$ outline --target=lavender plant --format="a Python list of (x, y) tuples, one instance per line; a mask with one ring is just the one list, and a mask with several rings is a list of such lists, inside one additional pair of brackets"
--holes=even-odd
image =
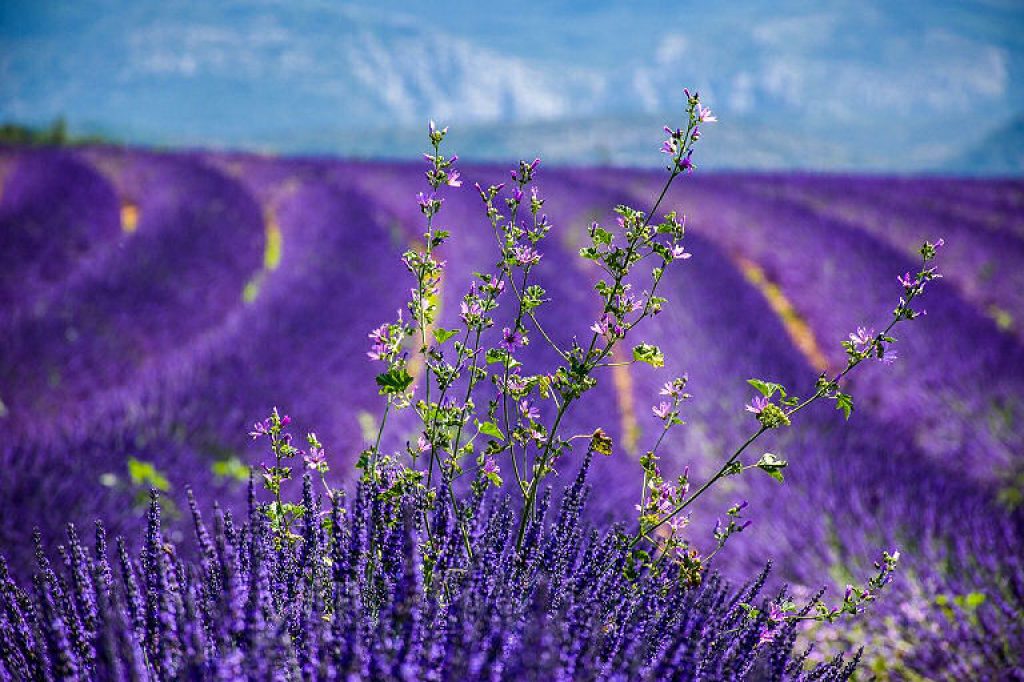
[[(666, 130), (667, 178), (649, 211), (618, 205), (611, 230), (594, 221), (579, 255), (598, 267), (596, 318), (581, 339), (560, 346), (541, 321), (547, 293), (536, 280), (551, 225), (535, 182), (540, 160), (519, 163), (508, 184), (476, 185), (498, 256), (492, 269), (477, 274), (459, 304), (459, 327), (438, 325), (445, 262), (439, 258), (451, 234), (438, 223), (447, 193), (463, 185), (456, 158), (440, 153), (447, 129), (429, 125), (428, 190), (416, 198), (426, 223), (421, 242), (401, 259), (414, 281), (405, 310), (370, 332), (369, 359), (382, 365), (375, 381), (384, 403), (373, 441), (357, 461), (361, 475), (353, 501), (329, 482), (325, 448), (314, 433), (307, 434), (305, 451), (293, 444), (289, 417), (275, 410), (249, 434), (267, 440), (273, 460), (258, 472), (270, 500), (260, 503), (250, 482), (249, 514), (242, 526), (218, 510), (212, 536), (190, 496), (199, 556), (190, 562), (162, 538), (160, 506), (154, 493), (144, 547), (136, 562), (119, 542), (120, 582), (113, 579), (102, 525), (91, 557), (70, 527), (59, 571), (53, 568), (37, 539), (39, 572), (31, 595), (0, 570), (0, 672), (8, 676), (164, 679), (181, 677), (396, 678), (682, 678), (848, 679), (860, 655), (808, 667), (807, 652), (793, 653), (798, 624), (808, 621), (830, 623), (861, 612), (892, 579), (900, 553), (885, 551), (864, 587), (849, 586), (839, 604), (827, 605), (821, 592), (802, 603), (787, 592), (764, 596), (765, 572), (737, 591), (708, 571), (708, 562), (747, 526), (744, 501), (729, 507), (707, 550), (687, 529), (689, 507), (723, 479), (757, 469), (781, 482), (788, 462), (777, 454), (746, 455), (766, 432), (789, 427), (803, 408), (828, 399), (849, 418), (854, 403), (843, 380), (866, 360), (892, 361), (895, 326), (922, 314), (913, 305), (937, 274), (931, 263), (943, 241), (924, 243), (920, 271), (900, 277), (902, 296), (881, 333), (859, 329), (843, 342), (847, 365), (832, 377), (822, 373), (806, 399), (769, 380), (749, 379), (758, 395), (746, 407), (758, 426), (693, 493), (688, 469), (672, 481), (661, 470), (659, 454), (669, 430), (683, 425), (687, 376), (668, 380), (652, 413), (664, 425), (640, 462), (643, 475), (635, 527), (598, 531), (581, 521), (593, 455), (613, 456), (614, 444), (606, 432), (564, 433), (564, 419), (612, 366), (639, 363), (664, 367), (666, 354), (656, 344), (633, 342), (636, 328), (668, 304), (658, 290), (668, 268), (685, 263), (685, 215), (657, 213), (676, 179), (694, 170), (693, 151), (705, 125), (716, 121), (697, 94), (686, 91), (686, 127)], [(388, 450), (385, 433), (402, 411), (414, 413), (418, 430), (402, 449)], [(550, 477), (574, 459), (581, 460), (578, 476), (565, 490), (553, 521)], [(530, 372), (520, 350), (529, 343), (544, 344), (558, 361), (550, 372)], [(307, 471), (298, 500), (286, 494), (300, 467)]]

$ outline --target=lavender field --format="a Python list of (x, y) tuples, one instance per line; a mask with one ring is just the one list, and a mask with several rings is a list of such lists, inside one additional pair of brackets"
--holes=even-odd
[[(609, 431), (616, 452), (593, 463), (588, 513), (593, 520), (628, 521), (643, 481), (638, 459), (661, 427), (650, 411), (665, 380), (687, 372), (694, 401), (661, 450), (664, 470), (708, 476), (748, 433), (749, 377), (763, 377), (809, 393), (819, 372), (843, 368), (842, 340), (858, 326), (882, 327), (900, 290), (895, 274), (915, 270), (919, 243), (942, 236), (941, 279), (930, 286), (926, 316), (899, 332), (899, 358), (891, 367), (872, 366), (850, 379), (858, 407), (848, 423), (831, 405), (813, 405), (791, 429), (767, 434), (765, 447), (789, 459), (784, 487), (767, 476), (731, 478), (693, 518), (694, 542), (712, 545), (710, 526), (729, 504), (748, 499), (754, 524), (716, 557), (712, 568), (739, 582), (773, 562), (768, 587), (810, 597), (821, 587), (838, 594), (884, 549), (899, 548), (902, 558), (893, 586), (853, 627), (814, 625), (800, 635), (815, 644), (810, 661), (865, 647), (861, 671), (887, 679), (1017, 679), (1024, 667), (1024, 181), (827, 175), (733, 173), (686, 176), (668, 193), (666, 207), (686, 215), (688, 262), (663, 282), (672, 303), (644, 329), (643, 339), (666, 350), (666, 368), (620, 365), (567, 418), (566, 432)], [(400, 255), (420, 238), (422, 216), (414, 197), (424, 184), (420, 165), (93, 147), (71, 149), (0, 149), (0, 549), (17, 577), (31, 574), (34, 527), (57, 539), (68, 521), (87, 529), (97, 517), (134, 544), (142, 539), (149, 488), (164, 489), (166, 533), (186, 546), (193, 542), (185, 491), (244, 510), (248, 469), (266, 456), (246, 432), (275, 405), (292, 416), (298, 433), (315, 430), (326, 446), (336, 483), (352, 487), (355, 458), (373, 436), (372, 420), (381, 410), (366, 334), (404, 305), (410, 284)], [(663, 181), (653, 172), (541, 167), (537, 180), (554, 226), (536, 276), (551, 297), (540, 318), (559, 345), (584, 336), (600, 312), (588, 286), (600, 273), (577, 255), (592, 220), (608, 221), (616, 203), (646, 206)], [(442, 221), (454, 238), (439, 251), (447, 264), (439, 301), (441, 326), (458, 326), (459, 303), (477, 271), (492, 267), (494, 244), (473, 183), (497, 183), (508, 175), (502, 166), (461, 166), (465, 185), (447, 193)], [(558, 361), (542, 343), (523, 348), (523, 357), (543, 368)], [(568, 483), (582, 461), (566, 459), (559, 468)]]

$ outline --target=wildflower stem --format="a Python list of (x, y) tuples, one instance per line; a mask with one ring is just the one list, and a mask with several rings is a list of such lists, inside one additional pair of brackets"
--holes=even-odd
[(390, 410), (391, 406), (391, 398), (388, 397), (386, 403), (381, 419), (371, 454), (370, 467), (371, 477), (374, 482), (378, 482), (378, 476), (377, 467), (382, 437)]
[(671, 512), (655, 524), (638, 533), (630, 542), (628, 547), (632, 548), (642, 540), (644, 535), (652, 532), (666, 523), (676, 516), (689, 506), (717, 481), (725, 475), (730, 465), (763, 433), (768, 430), (767, 427), (762, 426), (745, 441), (730, 457), (714, 476), (706, 482)]
[(517, 551), (522, 549), (522, 545), (528, 523), (533, 514), (540, 481), (543, 477), (543, 473), (547, 465), (547, 457), (562, 419), (573, 400), (568, 397), (558, 410), (541, 455), (535, 460), (533, 475), (530, 481), (526, 497), (526, 503), (520, 521), (517, 536)]
[[(814, 394), (787, 411), (785, 416), (790, 417), (826, 395), (835, 387), (839, 385), (840, 381), (867, 358), (872, 356), (883, 338), (900, 322), (907, 318), (895, 313), (893, 318), (881, 333), (875, 336), (869, 345), (855, 357), (851, 357), (844, 369), (838, 373), (830, 382), (820, 382)], [(713, 476), (671, 512), (649, 528), (643, 529), (632, 538), (628, 545), (631, 549), (642, 540), (645, 533), (649, 533), (672, 519), (689, 506), (716, 482), (726, 475), (732, 465), (749, 446), (769, 428), (763, 425), (739, 447)], [(909, 292), (905, 302), (901, 301), (901, 307), (907, 307), (922, 290), (918, 287)]]

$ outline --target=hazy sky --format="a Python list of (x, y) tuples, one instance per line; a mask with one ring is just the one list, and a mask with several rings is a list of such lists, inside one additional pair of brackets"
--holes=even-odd
[(430, 116), (466, 130), (479, 157), (512, 155), (531, 142), (557, 158), (644, 163), (661, 123), (679, 109), (683, 85), (700, 88), (722, 120), (709, 151), (730, 166), (911, 169), (943, 167), (997, 137), (1024, 113), (1024, 2), (940, 2), (869, 0), (830, 3), (780, 2), (550, 2), (509, 5), (451, 1), (423, 3), (387, 0), (364, 3), (223, 0), (209, 3), (9, 0), (0, 4), (0, 119), (41, 124), (63, 114), (73, 131), (99, 133), (134, 142), (403, 156), (414, 144), (410, 138)]

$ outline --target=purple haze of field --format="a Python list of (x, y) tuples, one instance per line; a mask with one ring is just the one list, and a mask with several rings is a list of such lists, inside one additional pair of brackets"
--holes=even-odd
[[(92, 365), (72, 365), (64, 378), (77, 392), (30, 382), (37, 397), (5, 375), (0, 390), (15, 434), (3, 447), (4, 476), (19, 475), (3, 482), (4, 550), (27, 540), (9, 510), (14, 506), (52, 532), (69, 514), (85, 521), (96, 512), (113, 519), (126, 496), (113, 489), (106, 500), (91, 499), (100, 474), (117, 469), (109, 453), (122, 451), (156, 463), (179, 489), (186, 480), (208, 487), (205, 461), (223, 451), (242, 451), (244, 426), (270, 402), (280, 402), (322, 431), (334, 459), (361, 447), (354, 414), (375, 408), (362, 391), (373, 371), (345, 359), (361, 356), (364, 331), (375, 325), (378, 311), (398, 308), (402, 299), (391, 284), (401, 276), (397, 258), (419, 213), (410, 198), (419, 187), (418, 170), (403, 166), (229, 158), (225, 160), (92, 150), (84, 158), (122, 158), (121, 195), (141, 205), (138, 233), (126, 237), (116, 232), (116, 195), (82, 165), (97, 197), (96, 242), (65, 282), (47, 283), (38, 296), (69, 296), (80, 302), (116, 283), (134, 282), (149, 292), (144, 273), (132, 269), (109, 245), (139, 238), (154, 260), (166, 256), (215, 263), (217, 254), (250, 254), (242, 267), (193, 271), (180, 284), (201, 287), (214, 307), (189, 309), (172, 296), (161, 299), (137, 329), (125, 319), (137, 299), (114, 295), (100, 315), (114, 329), (130, 331), (124, 340), (86, 333), (81, 342)], [(927, 321), (906, 335), (909, 343), (934, 346), (927, 364), (906, 372), (926, 385), (905, 387), (882, 372), (858, 386), (858, 394), (879, 396), (881, 407), (861, 403), (855, 429), (836, 429), (835, 413), (817, 412), (771, 448), (800, 454), (787, 472), (788, 495), (778, 495), (767, 477), (747, 493), (766, 532), (742, 535), (730, 546), (737, 576), (772, 555), (786, 578), (814, 588), (827, 568), (843, 576), (882, 545), (899, 544), (915, 580), (896, 583), (900, 598), (881, 605), (874, 632), (886, 633), (883, 615), (894, 617), (899, 635), (915, 646), (900, 662), (917, 671), (952, 665), (999, 665), (1001, 643), (1020, 642), (1021, 575), (1019, 530), (991, 501), (992, 466), (1021, 466), (1013, 451), (1021, 420), (1008, 417), (1009, 432), (990, 432), (970, 414), (985, 414), (992, 395), (1018, 399), (1022, 390), (1012, 372), (1021, 350), (946, 288)], [(726, 179), (713, 178), (692, 185), (687, 196), (694, 258), (670, 289), (673, 302), (645, 337), (668, 348), (671, 374), (689, 371), (696, 400), (668, 444), (675, 464), (707, 469), (713, 454), (742, 435), (744, 423), (722, 418), (750, 398), (742, 376), (766, 376), (794, 387), (812, 374), (762, 299), (730, 264), (729, 251), (745, 252), (781, 284), (821, 340), (836, 339), (886, 309), (892, 276), (905, 269), (903, 260), (848, 227), (749, 192), (725, 190)], [(473, 270), (486, 266), (490, 245), (472, 195), (446, 204), (446, 221), (461, 230), (449, 251), (442, 313), (452, 318)], [(570, 241), (601, 207), (621, 200), (595, 174), (554, 171), (543, 182), (560, 234)], [(557, 275), (579, 269), (573, 242), (548, 249), (539, 274), (550, 293), (560, 341), (585, 332), (596, 317), (585, 291)], [(601, 392), (569, 430), (625, 423), (622, 405), (649, 406), (664, 376), (630, 367), (625, 390)], [(949, 413), (942, 401), (918, 395), (932, 385), (954, 385), (969, 417), (954, 417), (959, 460), (918, 461), (922, 451), (941, 457), (946, 443), (921, 442), (915, 428), (921, 415)], [(624, 458), (596, 468), (593, 514), (630, 510), (639, 482), (635, 465)], [(280, 267), (265, 279), (254, 302), (242, 302), (243, 287), (259, 266), (259, 248), (265, 229), (258, 206), (272, 201), (284, 240)], [(22, 362), (68, 357), (62, 325), (4, 313), (5, 338), (24, 344), (20, 329), (57, 330), (35, 336), (39, 355), (23, 351)], [(857, 289), (841, 296), (842, 308), (820, 306), (807, 285), (828, 272), (829, 255), (848, 261)], [(176, 220), (189, 225), (220, 201), (251, 216), (234, 227), (210, 221), (185, 244), (175, 239)], [(152, 345), (151, 361), (124, 365), (120, 352), (135, 334)], [(3, 207), (17, 207), (19, 174), (17, 167), (5, 185)], [(941, 336), (964, 326), (979, 330), (971, 347)], [(822, 261), (797, 257), (778, 242), (826, 255)], [(59, 495), (72, 508), (57, 510), (33, 490)], [(211, 252), (187, 254), (178, 251), (210, 240)], [(949, 652), (941, 642), (955, 633), (963, 648)], [(543, 345), (533, 344), (522, 351), (543, 360)], [(168, 339), (189, 338), (167, 355)], [(34, 182), (43, 188), (54, 180), (44, 173)], [(367, 269), (365, 253), (383, 254)], [(612, 429), (618, 443), (627, 442), (625, 430)], [(58, 212), (44, 201), (32, 210)], [(191, 313), (208, 322), (191, 328)], [(31, 271), (31, 258), (12, 262)], [(973, 480), (956, 480), (965, 467)], [(738, 206), (746, 219), (732, 222)], [(865, 179), (849, 185), (872, 187)]]

